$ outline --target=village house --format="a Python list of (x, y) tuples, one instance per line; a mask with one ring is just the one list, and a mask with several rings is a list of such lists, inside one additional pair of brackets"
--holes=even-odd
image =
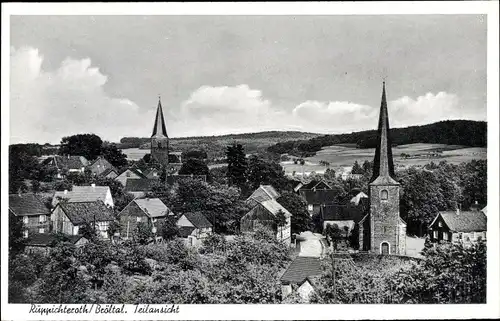
[[(277, 239), (286, 243), (290, 243), (291, 239), (291, 213), (274, 199), (268, 199), (270, 200), (265, 200), (258, 203), (246, 214), (241, 218), (240, 225), (240, 229), (242, 233), (250, 233), (255, 231), (258, 226), (262, 226), (275, 231)], [(284, 226), (277, 226), (276, 220), (277, 216), (281, 212), (285, 216), (286, 222)]]
[(115, 180), (119, 181), (123, 186), (126, 186), (128, 180), (131, 179), (143, 179), (147, 178), (139, 169), (133, 168), (127, 168), (115, 177)]
[(22, 219), (24, 225), (23, 236), (26, 238), (33, 234), (42, 234), (50, 232), (50, 211), (40, 199), (35, 195), (31, 193), (24, 194), (9, 194), (9, 211), (10, 215), (14, 215)]
[(259, 185), (261, 186), (257, 189), (247, 198), (246, 203), (251, 206), (254, 206), (264, 201), (269, 200), (276, 199), (280, 197), (280, 194), (275, 190), (273, 186), (269, 185)]
[(156, 234), (161, 223), (169, 216), (174, 216), (174, 213), (158, 198), (146, 198), (142, 199), (135, 199), (126, 206), (119, 214), (120, 228), (120, 236), (126, 239), (130, 238), (132, 234), (136, 231), (138, 224), (144, 223), (151, 227), (153, 233)]
[(363, 212), (362, 208), (349, 204), (345, 205), (335, 204), (329, 205), (323, 205), (320, 209), (320, 218), (322, 225), (323, 231), (327, 225), (337, 225), (342, 231), (344, 228), (348, 228), (350, 234), (354, 231), (355, 227), (360, 221), (366, 213)]
[(151, 168), (144, 170), (143, 173), (144, 176), (149, 179), (159, 179), (161, 175), (161, 171), (159, 169), (155, 168)]
[(299, 189), (299, 195), (303, 198), (307, 205), (307, 210), (311, 216), (318, 214), (320, 210), (321, 206), (331, 204), (336, 200), (337, 194), (336, 190), (328, 189), (318, 189), (314, 190), (310, 189)]
[(105, 239), (109, 238), (107, 233), (109, 225), (114, 219), (113, 211), (100, 200), (96, 201), (86, 202), (73, 202), (69, 203), (63, 202), (59, 202), (54, 209), (51, 216), (53, 231), (55, 233), (62, 233), (68, 235), (79, 235), (81, 231), (82, 226), (87, 225), (95, 229), (99, 236)]
[(210, 222), (202, 213), (198, 212), (192, 213), (185, 213), (177, 220), (176, 224), (179, 230), (180, 237), (184, 239), (188, 245), (193, 246), (197, 246), (201, 244), (204, 239), (212, 233), (213, 226)]
[(71, 203), (74, 202), (91, 202), (100, 200), (107, 206), (114, 208), (114, 203), (110, 189), (108, 186), (96, 186), (94, 183), (89, 186), (72, 186), (72, 191), (56, 191), (53, 197), (52, 201), (52, 205), (53, 209), (59, 202), (61, 198)]
[[(26, 239), (25, 244), (25, 252), (28, 253), (35, 253), (35, 252), (47, 254), (56, 242), (60, 240), (60, 235), (50, 233), (48, 234), (35, 234), (31, 235)], [(81, 235), (64, 235), (64, 241), (69, 242), (77, 247), (80, 247), (89, 242), (87, 239)]]
[(92, 174), (98, 176), (102, 176), (104, 172), (109, 174), (109, 170), (114, 171), (116, 174), (116, 168), (103, 157), (99, 156), (90, 164), (89, 164), (87, 168), (91, 171)]
[(83, 156), (79, 156), (69, 155), (65, 156), (55, 155), (48, 158), (43, 161), (43, 165), (48, 165), (54, 167), (57, 171), (56, 178), (62, 178), (68, 174), (73, 173), (84, 174), (85, 168), (89, 165), (89, 161)]
[(206, 182), (206, 175), (181, 175), (175, 174), (177, 175), (168, 175), (166, 178), (166, 183), (171, 186), (182, 181), (186, 180), (193, 179), (201, 181)]
[(282, 296), (282, 300), (285, 299), (295, 291), (305, 302), (309, 301), (311, 295), (315, 290), (315, 279), (320, 276), (322, 272), (320, 258), (316, 257), (297, 256), (289, 266), (280, 279), (281, 283)]
[(115, 179), (118, 175), (118, 174), (117, 170), (112, 168), (109, 168), (105, 170), (98, 176), (105, 178), (110, 179)]
[(330, 190), (332, 189), (328, 183), (327, 183), (323, 180), (313, 180), (307, 183), (303, 182), (299, 182), (294, 188), (294, 192), (298, 193), (302, 190), (314, 190), (312, 191), (321, 190)]
[(487, 223), (487, 217), (483, 211), (461, 211), (457, 209), (456, 211), (439, 212), (435, 218), (429, 226), (431, 241), (436, 242), (444, 241), (456, 243), (462, 243), (466, 245), (477, 242), (480, 240), (486, 241)]
[(158, 183), (158, 179), (139, 178), (141, 179), (128, 179), (125, 186), (124, 191), (131, 194), (136, 198), (140, 198), (146, 196), (146, 194), (152, 191), (154, 186)]

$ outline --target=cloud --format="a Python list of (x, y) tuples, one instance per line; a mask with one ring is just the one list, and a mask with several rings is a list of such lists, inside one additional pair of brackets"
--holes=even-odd
[(183, 128), (183, 136), (194, 135), (215, 135), (231, 133), (241, 133), (289, 128), (292, 124), (287, 124), (287, 120), (291, 119), (290, 114), (279, 110), (272, 104), (270, 100), (264, 98), (260, 90), (251, 89), (247, 84), (232, 87), (224, 86), (217, 87), (207, 86), (203, 86), (194, 91), (187, 100), (182, 103), (181, 110), (181, 115), (182, 123), (176, 125)]
[(146, 129), (137, 123), (152, 123), (154, 111), (142, 112), (135, 103), (125, 98), (112, 97), (102, 88), (108, 80), (107, 76), (102, 74), (98, 68), (92, 66), (90, 58), (78, 60), (70, 58), (66, 58), (55, 71), (46, 71), (42, 69), (43, 57), (36, 48), (24, 47), (19, 49), (11, 48), (11, 73), (10, 122), (11, 142), (44, 142), (58, 143), (63, 136), (81, 133), (95, 133), (104, 139), (116, 141), (121, 137), (134, 135), (143, 136), (150, 130), (149, 125)]

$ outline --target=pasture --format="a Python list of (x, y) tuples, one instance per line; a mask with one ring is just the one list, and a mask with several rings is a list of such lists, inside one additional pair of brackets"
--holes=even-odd
[[(472, 148), (456, 145), (417, 143), (397, 146), (392, 148), (394, 162), (396, 166), (402, 166), (406, 167), (415, 165), (422, 166), (431, 162), (439, 162), (445, 160), (451, 163), (456, 164), (470, 161), (474, 159), (486, 159), (487, 155), (487, 148)], [(329, 163), (330, 168), (346, 167), (352, 166), (356, 160), (360, 165), (366, 160), (373, 161), (375, 149), (360, 149), (353, 146), (336, 145), (326, 147), (311, 157), (306, 158), (304, 166), (289, 161), (281, 163), (287, 174), (292, 174), (292, 172), (309, 174), (310, 172), (323, 173), (328, 168), (320, 164), (320, 161), (325, 161)]]

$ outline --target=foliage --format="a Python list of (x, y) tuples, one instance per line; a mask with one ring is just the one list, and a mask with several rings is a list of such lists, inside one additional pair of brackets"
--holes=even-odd
[(121, 169), (127, 166), (127, 157), (120, 149), (119, 150), (115, 144), (108, 144), (110, 145), (102, 146), (101, 150), (101, 154), (107, 161), (120, 170)]
[(362, 168), (357, 161), (355, 161), (351, 171), (352, 174), (364, 174), (364, 172)]
[(247, 162), (245, 152), (243, 146), (235, 143), (231, 146), (227, 146), (226, 155), (228, 165), (227, 168), (227, 175), (228, 181), (230, 185), (235, 185), (241, 187), (245, 185), (247, 180), (246, 176), (247, 166)]
[(140, 244), (148, 244), (154, 240), (154, 234), (152, 231), (152, 226), (150, 222), (146, 222), (139, 222), (133, 234), (133, 237), (134, 241)]
[[(487, 126), (486, 122), (481, 122), (465, 120), (449, 120), (421, 126), (414, 126), (403, 128), (395, 128), (391, 129), (391, 139), (393, 144), (398, 145), (417, 143), (431, 143), (455, 145), (462, 145), (474, 147), (486, 147), (486, 132)], [(361, 148), (375, 148), (377, 143), (377, 130), (370, 130), (346, 134), (317, 136), (308, 140), (300, 140), (280, 142), (267, 148), (268, 151), (277, 154), (287, 153), (298, 156), (305, 155), (312, 156), (323, 147), (342, 144), (355, 144)]]
[(9, 210), (9, 224), (8, 228), (9, 232), (9, 256), (14, 256), (20, 253), (24, 250), (25, 243), (25, 239), (23, 237), (24, 224), (21, 218), (13, 214)]
[(288, 190), (290, 187), (290, 181), (285, 177), (283, 168), (278, 163), (274, 162), (268, 162), (256, 156), (250, 156), (248, 164), (247, 173), (248, 183), (251, 190), (255, 190), (261, 185), (271, 185), (276, 188), (280, 190)]
[(345, 235), (341, 229), (339, 228), (337, 224), (327, 224), (324, 231), (324, 235), (326, 236), (328, 241), (333, 245), (333, 249), (336, 250), (338, 249), (338, 244), (344, 239)]
[(199, 159), (194, 158), (190, 158), (184, 161), (182, 166), (178, 173), (180, 175), (204, 175), (206, 176), (208, 181), (210, 180), (209, 177), (209, 171), (208, 167), (204, 161)]
[(165, 240), (171, 240), (178, 236), (179, 236), (179, 229), (176, 224), (174, 219), (168, 217), (162, 221), (159, 229), (159, 233), (161, 237)]
[(93, 160), (97, 158), (101, 154), (101, 150), (103, 142), (100, 137), (94, 134), (79, 134), (70, 136), (63, 137), (61, 141), (61, 146), (59, 152), (60, 155), (68, 155), (83, 156), (89, 160)]
[(291, 233), (298, 233), (309, 230), (311, 222), (311, 218), (307, 210), (307, 205), (303, 199), (298, 195), (294, 193), (290, 192), (285, 192), (276, 200), (292, 214), (291, 223)]
[(191, 159), (191, 158), (203, 160), (208, 158), (207, 153), (203, 150), (188, 150), (190, 151), (183, 152), (182, 155), (182, 159)]

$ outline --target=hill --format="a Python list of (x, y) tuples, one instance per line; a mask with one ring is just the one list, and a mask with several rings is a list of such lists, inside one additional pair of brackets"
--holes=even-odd
[[(206, 151), (210, 158), (224, 157), (226, 146), (236, 142), (244, 145), (246, 153), (255, 153), (261, 151), (265, 152), (268, 147), (280, 142), (295, 140), (307, 140), (318, 136), (321, 134), (293, 131), (269, 131), (265, 132), (213, 136), (188, 137), (170, 138), (170, 145), (173, 150), (184, 152), (194, 149), (202, 150)], [(117, 146), (122, 149), (140, 148), (149, 149), (150, 138), (128, 137), (123, 137)]]
[[(487, 143), (487, 126), (486, 122), (463, 120), (451, 120), (449, 121), (443, 121), (427, 125), (391, 129), (391, 139), (393, 145), (404, 145), (418, 143), (458, 145), (472, 147), (486, 147)], [(375, 148), (377, 143), (377, 130), (370, 130), (347, 134), (333, 135), (324, 135), (315, 137), (305, 140), (292, 140), (284, 142), (280, 142), (267, 148), (268, 152), (279, 154), (287, 153), (298, 156), (313, 156), (324, 147), (343, 144), (354, 144), (358, 148)]]

